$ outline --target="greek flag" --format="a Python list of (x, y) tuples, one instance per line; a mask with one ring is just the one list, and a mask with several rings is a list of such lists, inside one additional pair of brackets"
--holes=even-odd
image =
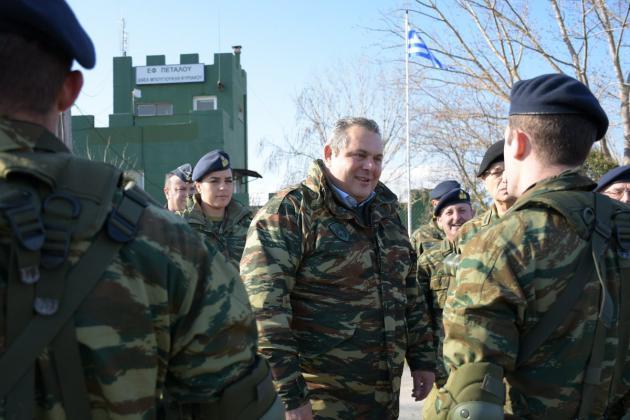
[(447, 69), (434, 55), (430, 50), (422, 39), (419, 33), (413, 29), (408, 30), (408, 41), (407, 46), (409, 57), (417, 56), (422, 57), (431, 61), (434, 67), (444, 70)]

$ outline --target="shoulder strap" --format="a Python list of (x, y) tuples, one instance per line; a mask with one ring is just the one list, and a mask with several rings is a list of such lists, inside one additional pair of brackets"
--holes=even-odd
[(522, 337), (516, 364), (517, 368), (523, 365), (562, 323), (576, 304), (586, 285), (592, 279), (596, 268), (598, 277), (602, 286), (602, 300), (600, 308), (600, 318), (608, 322), (612, 322), (613, 310), (613, 303), (605, 284), (601, 278), (600, 261), (607, 248), (611, 233), (610, 223), (612, 216), (613, 207), (610, 201), (598, 194), (594, 194), (596, 202), (596, 214), (587, 206), (583, 211), (583, 218), (595, 220), (595, 229), (589, 242), (580, 256), (578, 265), (575, 271), (575, 275), (570, 279), (565, 288), (551, 307), (541, 318), (531, 331)]
[[(77, 264), (69, 273), (66, 291), (59, 309), (50, 316), (39, 315), (32, 319), (24, 330), (11, 342), (10, 346), (0, 359), (0, 371), (3, 375), (0, 379), (0, 397), (8, 395), (25, 374), (31, 369), (38, 357), (47, 345), (65, 334), (65, 327), (71, 324), (71, 318), (81, 303), (93, 289), (112, 260), (123, 244), (132, 240), (136, 233), (138, 222), (148, 203), (134, 187), (124, 191), (122, 198), (115, 209), (111, 213), (105, 226)], [(85, 393), (84, 399), (73, 395), (70, 399), (64, 397), (68, 418), (90, 418), (87, 390), (83, 388), (78, 394)], [(84, 383), (77, 383), (79, 387), (85, 387)], [(77, 375), (70, 375), (72, 379), (76, 379)], [(74, 333), (73, 327), (70, 333)], [(73, 334), (72, 339), (76, 339)]]

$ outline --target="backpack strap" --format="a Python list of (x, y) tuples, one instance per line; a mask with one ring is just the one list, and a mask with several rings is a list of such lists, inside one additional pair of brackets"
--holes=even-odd
[[(11, 407), (10, 401), (14, 401), (20, 418), (32, 418), (32, 412), (34, 383), (31, 379), (35, 363), (39, 356), (50, 343), (53, 353), (63, 356), (54, 358), (61, 385), (61, 393), (67, 418), (90, 419), (89, 399), (84, 379), (72, 316), (88, 294), (92, 291), (104, 272), (124, 243), (131, 241), (137, 232), (137, 225), (148, 202), (137, 188), (132, 186), (124, 191), (121, 199), (116, 207), (110, 214), (104, 227), (75, 267), (71, 269), (67, 279), (67, 284), (58, 310), (49, 315), (38, 313), (17, 336), (0, 359), (0, 371), (4, 373), (0, 379), (0, 396), (7, 396), (7, 408)], [(27, 385), (30, 386), (27, 396), (23, 393)], [(25, 395), (32, 399), (24, 400)], [(24, 386), (24, 377), (28, 378)]]
[(596, 222), (592, 240), (592, 258), (597, 276), (601, 289), (601, 303), (590, 357), (584, 378), (578, 418), (583, 419), (588, 419), (594, 402), (596, 389), (601, 382), (602, 364), (604, 357), (607, 330), (612, 327), (615, 321), (614, 304), (606, 283), (606, 270), (604, 256), (608, 248), (612, 233), (611, 224), (613, 212), (613, 202), (609, 199), (600, 194), (596, 194)]
[[(613, 322), (614, 305), (602, 276), (601, 261), (606, 250), (611, 236), (611, 221), (613, 209), (612, 202), (599, 194), (594, 194), (596, 202), (596, 213), (589, 206), (582, 209), (583, 226), (588, 226), (595, 222), (594, 231), (586, 247), (578, 259), (579, 262), (574, 275), (554, 303), (541, 318), (539, 322), (526, 334), (521, 337), (516, 366), (521, 367), (532, 355), (551, 335), (563, 322), (577, 302), (587, 283), (593, 279), (593, 275), (596, 271), (602, 290), (602, 298), (599, 319), (609, 325)], [(553, 201), (553, 197), (546, 197), (542, 196), (540, 202), (558, 211), (557, 203)], [(568, 216), (575, 212), (568, 211), (564, 208), (560, 213), (571, 221)]]

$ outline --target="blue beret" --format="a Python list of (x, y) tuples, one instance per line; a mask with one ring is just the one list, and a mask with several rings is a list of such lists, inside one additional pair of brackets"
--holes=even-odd
[(477, 177), (481, 177), (488, 169), (493, 163), (498, 162), (504, 162), (504, 140), (500, 140), (489, 147), (486, 152), (483, 158), (479, 168), (477, 172)]
[(509, 115), (528, 115), (575, 114), (580, 115), (594, 123), (597, 129), (596, 141), (600, 139), (606, 134), (609, 122), (606, 114), (595, 97), (586, 85), (564, 74), (547, 74), (531, 79), (518, 81), (513, 86), (510, 97), (510, 108)]
[(624, 165), (612, 169), (602, 176), (594, 190), (598, 192), (603, 190), (613, 183), (618, 182), (630, 182), (630, 165)]
[(64, 0), (1, 0), (0, 5), (0, 33), (16, 33), (23, 36), (34, 38), (48, 46), (57, 49), (70, 59), (74, 59), (86, 69), (94, 68), (95, 62), (95, 51), (92, 42), (87, 34), (81, 26), (73, 12)]
[(434, 210), (434, 216), (439, 216), (442, 210), (446, 207), (455, 204), (462, 203), (466, 203), (470, 204), (470, 197), (467, 192), (460, 188), (456, 188), (443, 195), (440, 199)]
[(207, 175), (212, 172), (223, 170), (231, 168), (229, 155), (222, 150), (216, 149), (204, 155), (197, 163), (194, 168), (192, 175), (192, 181), (199, 181)]
[(184, 182), (191, 182), (192, 180), (192, 174), (193, 170), (191, 164), (189, 163), (185, 163), (174, 170), (170, 172), (172, 174), (176, 176), (181, 180)]
[(438, 200), (445, 194), (450, 191), (461, 187), (457, 181), (453, 180), (446, 180), (436, 185), (430, 193), (429, 197), (433, 200)]

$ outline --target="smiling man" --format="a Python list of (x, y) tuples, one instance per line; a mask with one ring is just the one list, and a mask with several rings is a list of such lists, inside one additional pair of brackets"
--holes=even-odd
[(416, 398), (424, 398), (432, 386), (435, 359), (425, 301), (419, 292), (415, 276), (415, 256), (397, 212), (397, 197), (380, 181), (384, 146), (377, 123), (364, 117), (338, 120), (323, 151), (324, 159), (313, 161), (306, 180), (279, 193), (257, 214), (250, 228), (241, 265), (241, 276), (248, 291), (258, 324), (260, 351), (270, 362), (274, 381), (287, 410), (286, 419), (334, 418), (341, 419), (371, 418), (390, 419), (398, 417), (400, 383), (405, 357), (412, 371)]
[(454, 243), (457, 239), (460, 230), (474, 215), (474, 211), (471, 206), (469, 194), (460, 188), (456, 188), (443, 195), (437, 203), (434, 210), (434, 217), (437, 224), (444, 233), (445, 239), (429, 249), (418, 257), (417, 274), (418, 283), (425, 298), (428, 303), (430, 317), (432, 325), (434, 345), (436, 349), (436, 374), (435, 385), (423, 406), (423, 417), (428, 415), (427, 410), (431, 409), (437, 396), (438, 388), (444, 385), (448, 376), (442, 358), (442, 346), (444, 334), (442, 323), (442, 314), (451, 278), (447, 269), (447, 265), (455, 247)]

